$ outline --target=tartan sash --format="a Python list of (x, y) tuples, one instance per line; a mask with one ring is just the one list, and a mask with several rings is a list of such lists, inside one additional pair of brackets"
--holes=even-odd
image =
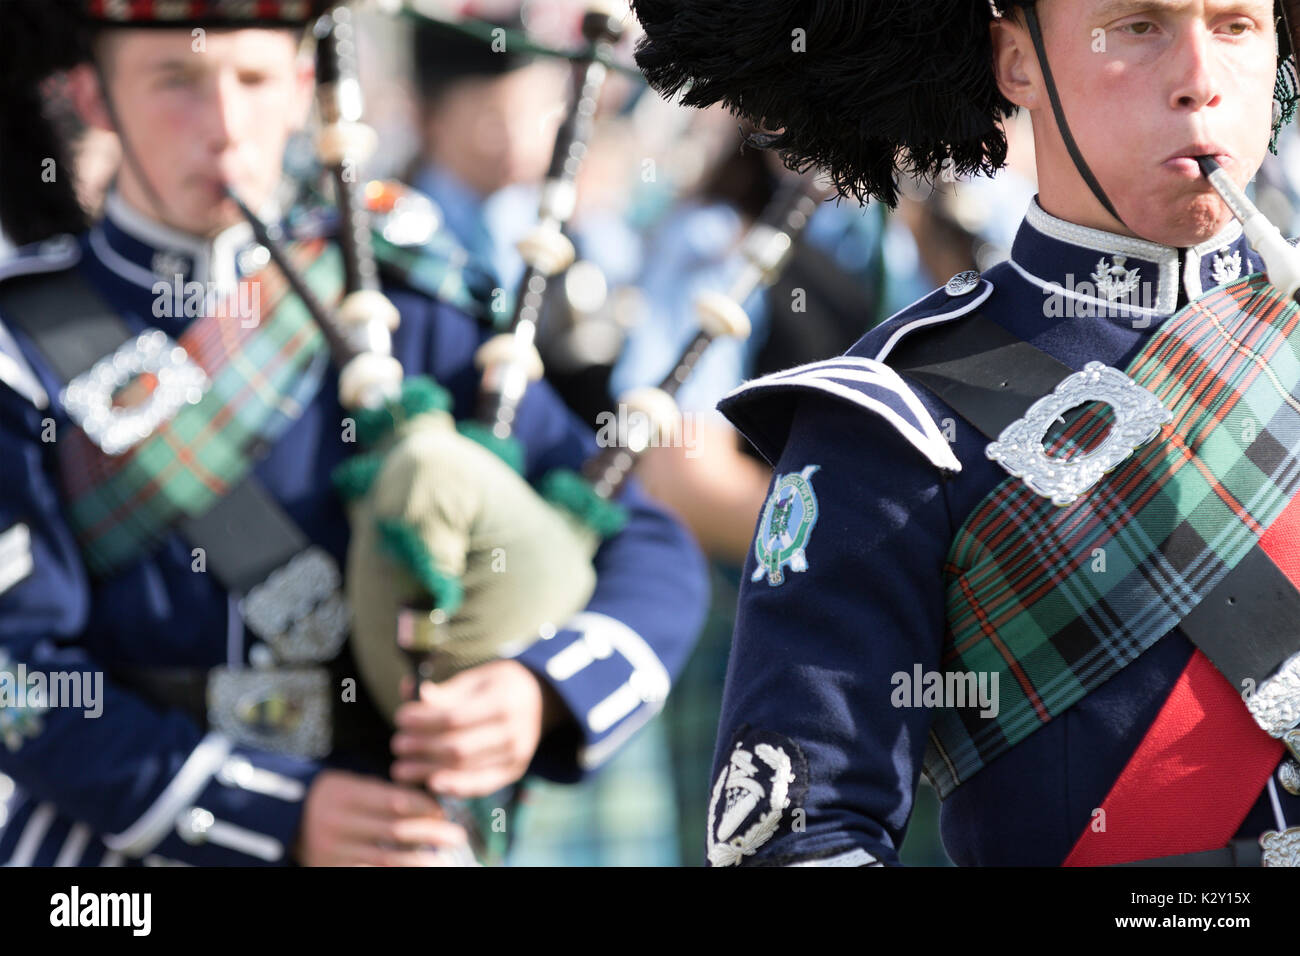
[[(1154, 393), (1174, 419), (1073, 505), (1057, 507), (1016, 478), (1004, 479), (969, 515), (952, 542), (945, 567), (947, 627), (941, 665), (946, 674), (998, 674), (997, 716), (979, 717), (979, 705), (936, 710), (923, 770), (942, 797), (1106, 681), (1173, 629), (1254, 546), (1300, 486), (1300, 313), (1258, 273), (1214, 290), (1166, 320), (1124, 371), (1139, 385)], [(1083, 407), (1047, 445), (1058, 458), (1093, 449), (1103, 441), (1114, 414), (1096, 403)]]
[[(188, 404), (142, 442), (120, 456), (105, 455), (79, 428), (58, 442), (60, 470), (68, 503), (66, 514), (92, 575), (108, 575), (155, 549), (177, 521), (203, 513), (249, 473), (258, 458), (287, 430), (317, 393), (328, 357), (327, 345), (309, 313), (277, 269), (269, 267), (242, 281), (256, 283), (261, 319), (250, 328), (223, 309), (196, 319), (177, 340), (192, 360), (206, 372), (211, 386), (197, 404)], [(326, 305), (336, 303), (342, 294), (341, 258), (338, 249), (319, 240), (294, 246), (294, 256), (309, 286)]]

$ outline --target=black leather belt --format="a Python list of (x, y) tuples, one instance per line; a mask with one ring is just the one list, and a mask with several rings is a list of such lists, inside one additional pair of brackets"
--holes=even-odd
[[(348, 647), (336, 659), (323, 666), (329, 672), (331, 693), (330, 725), (332, 736), (331, 756), (342, 754), (362, 757), (368, 760), (386, 761), (390, 759), (390, 742), (393, 732), (372, 702), (358, 675)], [(206, 668), (159, 668), (135, 667), (114, 669), (110, 675), (113, 680), (135, 691), (156, 706), (182, 710), (205, 730), (210, 729), (208, 687), (211, 670)], [(339, 689), (345, 679), (352, 679), (356, 688), (356, 700), (344, 702), (340, 698)]]
[(1227, 846), (1217, 850), (1195, 852), (1124, 863), (1113, 865), (1121, 867), (1258, 867), (1263, 865), (1263, 851), (1258, 839), (1236, 839)]

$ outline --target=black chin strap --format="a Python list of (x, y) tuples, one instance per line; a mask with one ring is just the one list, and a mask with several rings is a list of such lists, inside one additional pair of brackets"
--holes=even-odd
[(97, 59), (92, 59), (92, 64), (100, 89), (102, 99), (108, 118), (116, 133), (124, 163), (130, 165), (154, 209), (155, 218), (160, 222), (166, 222), (165, 209), (161, 198), (146, 175), (143, 167), (127, 136), (109, 89), (106, 73)]
[(1293, 37), (1287, 11), (1287, 4), (1279, 0), (1276, 4), (1276, 10), (1278, 17), (1275, 27), (1278, 32), (1278, 45), (1279, 61), (1286, 56), (1295, 56), (1300, 57), (1300, 52), (1294, 48)]
[(1035, 4), (1031, 3), (1024, 5), (1028, 28), (1039, 62), (1056, 122), (1065, 146), (1077, 170), (1094, 195), (1108, 213), (1127, 229), (1126, 225), (1110, 201), (1084, 159), (1071, 133), (1062, 108), (1047, 56)]

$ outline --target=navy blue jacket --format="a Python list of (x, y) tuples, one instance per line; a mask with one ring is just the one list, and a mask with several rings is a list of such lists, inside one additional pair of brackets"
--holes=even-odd
[[(804, 548), (804, 572), (786, 564), (779, 586), (760, 574), (754, 552), (747, 562), (727, 680), (714, 769), (716, 785), (708, 846), (713, 864), (897, 863), (920, 775), (932, 717), (929, 708), (892, 706), (893, 674), (939, 671), (945, 609), (943, 565), (954, 536), (969, 514), (1008, 473), (983, 454), (988, 440), (929, 391), (910, 385), (888, 366), (890, 354), (904, 338), (978, 312), (1076, 371), (1093, 359), (1122, 370), (1164, 319), (1207, 288), (1263, 268), (1235, 224), (1199, 247), (1181, 250), (1083, 228), (1052, 218), (1034, 203), (1017, 236), (1011, 258), (974, 281), (938, 290), (875, 328), (842, 357), (747, 383), (718, 406), (773, 464), (777, 478), (817, 466), (808, 480), (817, 499), (816, 518)], [(1193, 650), (1176, 629), (1101, 687), (960, 786), (942, 804), (941, 829), (947, 853), (959, 865), (1058, 865), (1064, 860), (1142, 738)], [(1091, 277), (1102, 264), (1138, 272), (1140, 309), (1110, 317)], [(1281, 828), (1265, 791), (1241, 829), (1242, 836)], [(1300, 800), (1274, 786), (1289, 825), (1300, 824)], [(788, 803), (771, 826), (773, 782)], [(1046, 303), (1051, 284), (1066, 290), (1056, 311)]]
[[(0, 771), (18, 784), (6, 814), (0, 809), (0, 858), (17, 864), (163, 862), (206, 864), (287, 863), (305, 791), (325, 762), (282, 756), (233, 745), (218, 733), (205, 734), (185, 712), (157, 708), (130, 690), (105, 679), (100, 716), (88, 720), (80, 710), (55, 709), (41, 715), (0, 710), (0, 731), (26, 716), (28, 731), (0, 738)], [(58, 402), (59, 384), (33, 345), (11, 325), (0, 336), (0, 656), (0, 669), (109, 671), (121, 667), (203, 667), (247, 661), (248, 640), (233, 600), (210, 574), (193, 573), (190, 545), (175, 534), (153, 555), (100, 581), (89, 578), (65, 520), (52, 447), (40, 437), (47, 418), (61, 431), (73, 428)], [(686, 531), (633, 484), (625, 496), (631, 521), (595, 555), (599, 582), (587, 608), (564, 628), (517, 655), (565, 702), (572, 718), (544, 739), (531, 769), (556, 781), (576, 781), (595, 769), (658, 710), (695, 640), (708, 600), (703, 560)], [(104, 221), (79, 238), (33, 246), (0, 266), (0, 277), (75, 268), (137, 330), (152, 324), (176, 338), (192, 318), (154, 318), (152, 285), (178, 271), (188, 280), (213, 281), (242, 273), (252, 242), (246, 229), (236, 226), (211, 243), (198, 243), (139, 217), (114, 198)], [(300, 418), (257, 465), (256, 476), (309, 537), (343, 566), (349, 531), (342, 506), (329, 481), (330, 470), (347, 455), (333, 369)], [(408, 374), (429, 374), (452, 392), (456, 418), (472, 416), (479, 379), (471, 360), (485, 333), (469, 315), (409, 288), (385, 288), (402, 315), (393, 348)], [(541, 383), (524, 399), (517, 427), (530, 479), (558, 466), (574, 468), (596, 449), (594, 435)], [(210, 812), (242, 846), (185, 843), (177, 826), (196, 807)], [(380, 753), (375, 768), (382, 774), (391, 758)]]

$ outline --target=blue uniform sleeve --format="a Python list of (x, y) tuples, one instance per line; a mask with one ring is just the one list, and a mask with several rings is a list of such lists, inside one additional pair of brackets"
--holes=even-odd
[[(707, 850), (711, 865), (893, 865), (911, 813), (931, 716), (898, 693), (899, 678), (937, 670), (944, 622), (943, 563), (952, 534), (941, 471), (879, 416), (849, 402), (815, 393), (797, 398), (773, 480), (775, 493), (759, 522), (766, 560), (757, 560), (757, 544), (747, 560), (723, 702), (708, 819)], [(806, 530), (801, 556), (792, 552)]]
[(95, 610), (93, 591), (72, 535), (64, 521), (46, 446), (41, 440), (42, 412), (0, 384), (0, 627), (0, 771), (14, 780), (24, 801), (0, 841), (0, 859), (27, 863), (78, 862), (95, 858), (158, 858), (205, 865), (287, 864), (306, 789), (319, 767), (315, 763), (237, 748), (219, 734), (204, 734), (189, 717), (178, 711), (160, 711), (114, 682), (78, 644), (79, 635)]
[[(708, 578), (703, 556), (683, 525), (650, 499), (632, 479), (618, 498), (630, 517), (620, 533), (606, 540), (595, 555), (596, 587), (587, 607), (551, 637), (535, 642), (516, 658), (549, 683), (565, 704), (574, 719), (552, 733), (542, 742), (531, 770), (559, 783), (578, 780), (604, 763), (631, 736), (661, 710), (673, 681), (685, 665), (702, 627), (709, 600)], [(597, 448), (592, 431), (568, 410), (545, 382), (533, 384), (521, 410), (520, 437), (524, 440), (532, 480), (556, 467), (577, 470)]]

